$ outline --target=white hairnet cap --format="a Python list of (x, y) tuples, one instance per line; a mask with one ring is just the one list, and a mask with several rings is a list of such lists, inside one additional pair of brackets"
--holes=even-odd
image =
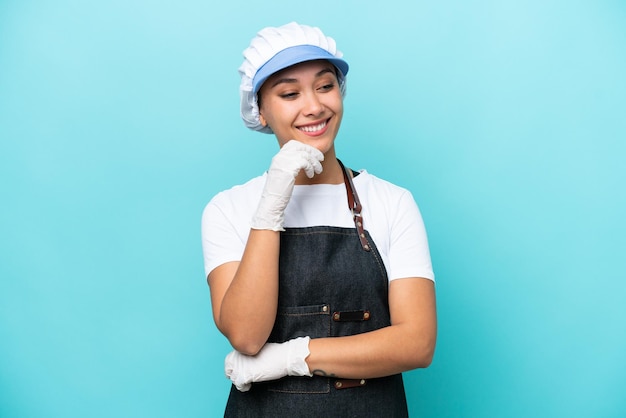
[(244, 61), (238, 70), (241, 76), (240, 92), (241, 102), (241, 116), (246, 126), (251, 129), (266, 133), (273, 133), (269, 126), (264, 126), (260, 123), (257, 99), (257, 92), (267, 78), (278, 71), (301, 62), (320, 59), (328, 60), (339, 69), (338, 75), (341, 94), (345, 97), (346, 87), (345, 77), (349, 68), (347, 62), (342, 59), (343, 54), (337, 50), (334, 39), (325, 36), (319, 28), (299, 24), (294, 22), (278, 27), (267, 27), (258, 32), (251, 42), (249, 47), (243, 51)]

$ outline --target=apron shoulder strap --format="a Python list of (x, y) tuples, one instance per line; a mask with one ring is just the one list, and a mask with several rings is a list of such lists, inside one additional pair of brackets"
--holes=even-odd
[(366, 237), (363, 223), (363, 218), (361, 214), (362, 208), (360, 201), (352, 180), (352, 176), (348, 172), (348, 171), (341, 161), (337, 159), (343, 172), (345, 188), (346, 186), (348, 205), (353, 217), (362, 248), (366, 251), (370, 251), (371, 249)]

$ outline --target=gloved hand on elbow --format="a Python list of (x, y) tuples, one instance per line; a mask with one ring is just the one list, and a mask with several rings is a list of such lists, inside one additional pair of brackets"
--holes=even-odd
[(303, 169), (309, 178), (322, 172), (322, 167), (321, 163), (324, 159), (324, 154), (312, 146), (292, 140), (285, 144), (273, 158), (266, 177), (266, 181), (257, 210), (252, 219), (251, 228), (263, 230), (283, 231), (284, 217), (284, 211), (291, 197), (297, 175)]
[(225, 373), (239, 391), (244, 392), (249, 390), (252, 382), (258, 382), (274, 380), (287, 376), (312, 376), (305, 359), (310, 354), (309, 347), (310, 337), (299, 337), (283, 343), (267, 343), (258, 354), (251, 356), (242, 354), (234, 350), (225, 357)]

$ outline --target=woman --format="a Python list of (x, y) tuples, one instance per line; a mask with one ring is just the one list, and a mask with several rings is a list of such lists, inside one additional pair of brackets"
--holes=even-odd
[(295, 416), (407, 416), (407, 408), (401, 372), (430, 365), (436, 338), (436, 321), (434, 281), (426, 235), (420, 214), (410, 192), (362, 171), (347, 170), (336, 156), (334, 142), (341, 124), (348, 66), (332, 40), (317, 28), (291, 23), (282, 27), (262, 29), (244, 52), (245, 60), (241, 67), (241, 114), (248, 128), (275, 135), (280, 149), (271, 162), (267, 173), (215, 196), (204, 210), (202, 222), (203, 249), (215, 323), (235, 349), (226, 358), (225, 369), (233, 384), (225, 412), (226, 417)]

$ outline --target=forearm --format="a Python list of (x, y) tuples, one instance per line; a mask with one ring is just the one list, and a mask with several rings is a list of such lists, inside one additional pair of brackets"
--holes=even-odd
[(248, 237), (241, 261), (222, 264), (211, 271), (208, 278), (210, 288), (214, 319), (219, 329), (229, 340), (234, 349), (244, 354), (254, 355), (263, 347), (272, 330), (276, 315), (278, 300), (278, 269), (280, 245), (280, 233), (283, 229), (284, 212), (293, 191), (296, 177), (302, 169), (309, 179), (323, 171), (321, 163), (324, 159), (324, 155), (314, 147), (291, 140), (282, 146), (280, 151), (274, 156), (266, 177), (264, 186), (257, 209), (250, 222), (252, 228)]
[(343, 337), (312, 339), (309, 344), (310, 354), (306, 361), (312, 373), (318, 375), (325, 375), (343, 378), (373, 378), (387, 376), (417, 368), (428, 367), (432, 361), (435, 345), (435, 336), (430, 332), (415, 330), (407, 326), (393, 325), (375, 331), (351, 336)]
[(394, 280), (390, 285), (389, 292), (391, 325), (371, 332), (345, 337), (312, 339), (310, 343), (310, 354), (306, 361), (313, 373), (331, 375), (343, 378), (369, 378), (386, 376), (413, 369), (426, 367), (431, 363), (436, 343), (437, 327), (435, 293), (433, 282), (427, 279), (415, 278)]
[(272, 329), (276, 315), (278, 295), (278, 265), (280, 236), (278, 232), (263, 230), (251, 230), (242, 259), (238, 266), (233, 279), (224, 296), (221, 306), (218, 326), (221, 331), (229, 340), (234, 348), (245, 354), (256, 354), (267, 340)]

